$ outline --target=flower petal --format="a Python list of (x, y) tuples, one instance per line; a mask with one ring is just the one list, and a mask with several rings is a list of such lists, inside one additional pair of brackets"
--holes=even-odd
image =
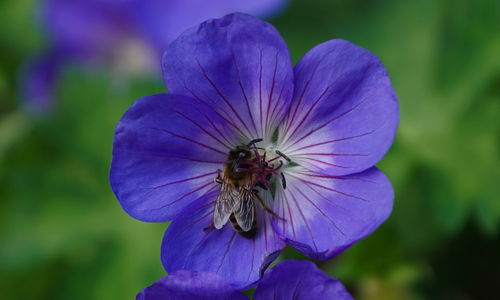
[(272, 25), (250, 16), (237, 13), (226, 16), (220, 19), (209, 20), (194, 28), (187, 31), (171, 44), (165, 53), (163, 60), (164, 78), (169, 90), (176, 93), (191, 96), (214, 107), (226, 120), (240, 136), (243, 142), (262, 137), (267, 143), (287, 110), (291, 96), (293, 75), (289, 52), (283, 39)]
[(188, 97), (170, 94), (159, 94), (140, 99), (126, 112), (116, 127), (110, 176), (111, 186), (122, 206), (131, 216), (143, 221), (166, 221), (172, 219), (184, 207), (192, 201), (209, 190), (214, 190), (217, 186), (214, 181), (218, 169), (222, 168), (228, 153), (236, 144), (234, 137), (224, 121), (220, 119), (212, 109)]
[(276, 213), (286, 221), (275, 220), (274, 225), (275, 230), (291, 245), (310, 257), (318, 259), (327, 259), (341, 252), (375, 230), (389, 215), (391, 211), (394, 197), (392, 187), (387, 178), (377, 168), (371, 168), (361, 173), (340, 177), (321, 175), (309, 172), (300, 167), (287, 169), (286, 176), (288, 184), (286, 190), (279, 188), (276, 193)]
[(311, 170), (332, 175), (344, 175), (357, 173), (371, 167), (381, 159), (391, 145), (396, 131), (399, 116), (397, 99), (386, 71), (378, 58), (372, 53), (344, 40), (332, 40), (319, 45), (307, 53), (298, 63), (295, 68), (295, 86), (294, 97), (289, 112), (280, 128), (278, 145), (280, 150), (285, 153), (295, 162)]
[(136, 300), (187, 300), (194, 299), (219, 300), (249, 300), (246, 296), (230, 287), (221, 277), (211, 273), (203, 272), (193, 272), (181, 270), (174, 273), (168, 276), (164, 276), (152, 285), (146, 288), (138, 294)]
[[(270, 216), (257, 207), (258, 224), (256, 236), (251, 239), (243, 237), (234, 230), (229, 222), (222, 229), (218, 230), (213, 227), (207, 230), (203, 230), (210, 225), (213, 218), (214, 205), (217, 192), (211, 192), (201, 198), (183, 211), (182, 217), (177, 218), (171, 223), (164, 236), (162, 246), (162, 261), (165, 268), (169, 273), (181, 270), (201, 271), (214, 273), (219, 275), (235, 289), (246, 289), (260, 279), (261, 274), (278, 255), (284, 244), (275, 233), (271, 224)], [(269, 201), (271, 195), (264, 193), (264, 197)]]
[(314, 299), (351, 300), (353, 299), (339, 280), (329, 277), (324, 273), (313, 263), (309, 261), (285, 260), (264, 274), (255, 292), (253, 300), (264, 300), (271, 299), (282, 300), (295, 299), (299, 300)]

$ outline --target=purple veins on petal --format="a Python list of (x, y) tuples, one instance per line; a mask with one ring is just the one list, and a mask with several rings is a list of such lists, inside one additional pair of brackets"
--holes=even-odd
[[(180, 270), (191, 270), (215, 273), (223, 278), (233, 287), (237, 289), (245, 289), (259, 281), (261, 274), (276, 257), (284, 246), (284, 242), (273, 231), (270, 216), (266, 215), (263, 210), (258, 207), (258, 230), (255, 237), (251, 239), (242, 236), (235, 231), (230, 224), (226, 224), (222, 229), (218, 230), (210, 226), (213, 219), (213, 212), (216, 198), (218, 191), (214, 191), (203, 196), (184, 209), (182, 213), (171, 223), (165, 234), (162, 245), (162, 262), (168, 273)], [(267, 202), (269, 196), (265, 196)]]
[(287, 221), (274, 220), (274, 228), (285, 241), (312, 258), (321, 259), (327, 259), (337, 254), (374, 231), (388, 216), (392, 209), (393, 191), (390, 183), (384, 175), (375, 168), (357, 174), (339, 177), (312, 173), (304, 169), (298, 167), (293, 171), (289, 170), (286, 174), (288, 183), (287, 190), (278, 189), (276, 193), (276, 212)]
[(181, 94), (190, 95), (211, 106), (228, 120), (234, 131), (240, 131), (243, 140), (250, 140), (259, 137), (269, 142), (272, 134), (285, 114), (289, 104), (293, 87), (292, 65), (289, 52), (285, 43), (276, 29), (269, 24), (250, 16), (236, 13), (219, 19), (211, 20), (185, 32), (169, 46), (163, 58), (163, 71), (166, 84), (170, 91)]
[(397, 100), (386, 71), (378, 58), (370, 52), (343, 40), (332, 40), (319, 45), (308, 52), (297, 64), (294, 69), (295, 81), (294, 96), (288, 113), (279, 129), (278, 147), (299, 164), (312, 171), (332, 175), (346, 175), (356, 173), (369, 168), (379, 161), (391, 145), (398, 123), (398, 107)]
[[(233, 147), (239, 143), (227, 128), (227, 124), (209, 107), (204, 106), (192, 98), (170, 94), (160, 94), (139, 99), (125, 114), (116, 127), (116, 131), (110, 177), (111, 186), (122, 206), (131, 216), (144, 221), (167, 221), (173, 218), (187, 205), (199, 196), (216, 187), (214, 180), (217, 170), (226, 160), (227, 147)], [(226, 133), (227, 142), (223, 144), (216, 139), (218, 135), (213, 128)], [(186, 121), (186, 117), (196, 120), (196, 124)]]

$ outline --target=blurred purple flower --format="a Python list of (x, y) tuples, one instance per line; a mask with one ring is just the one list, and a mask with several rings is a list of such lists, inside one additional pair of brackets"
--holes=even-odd
[[(353, 299), (341, 282), (324, 274), (314, 263), (307, 261), (285, 260), (264, 274), (255, 291), (253, 300), (287, 300), (292, 299), (301, 300), (318, 299), (349, 300)], [(243, 300), (248, 298), (230, 287), (221, 277), (211, 273), (183, 271), (178, 271), (168, 276), (162, 277), (156, 283), (140, 292), (137, 296), (137, 300), (174, 300), (178, 299), (189, 300), (201, 299), (210, 300)]]
[(42, 25), (47, 32), (50, 40), (49, 48), (43, 53), (33, 58), (27, 64), (23, 73), (22, 94), (31, 106), (38, 109), (44, 109), (51, 104), (58, 74), (66, 63), (76, 63), (88, 66), (105, 65), (113, 67), (116, 73), (136, 73), (143, 74), (161, 70), (158, 67), (162, 55), (168, 44), (183, 31), (209, 18), (220, 17), (231, 12), (243, 12), (262, 17), (270, 16), (280, 11), (289, 0), (214, 0), (210, 1), (202, 0), (46, 0), (40, 5), (39, 14)]
[[(332, 40), (319, 45), (307, 53), (293, 69), (286, 44), (272, 25), (247, 15), (232, 14), (219, 19), (211, 20), (185, 32), (170, 45), (163, 60), (164, 79), (172, 94), (159, 94), (139, 99), (123, 116), (116, 128), (110, 178), (112, 188), (125, 211), (133, 217), (143, 221), (158, 222), (173, 220), (165, 234), (162, 247), (162, 261), (167, 271), (192, 270), (216, 273), (234, 287), (240, 289), (252, 285), (287, 243), (315, 259), (328, 259), (374, 231), (389, 215), (392, 209), (393, 191), (390, 182), (374, 165), (382, 158), (392, 143), (399, 117), (397, 100), (384, 67), (378, 58), (370, 52), (343, 40)], [(231, 149), (257, 138), (263, 139), (259, 146), (273, 165), (283, 164), (280, 169), (287, 181), (286, 190), (274, 175), (269, 183), (271, 190), (257, 188), (264, 201), (281, 219), (274, 218), (257, 204), (258, 229), (254, 238), (244, 238), (228, 224), (219, 230), (203, 230), (213, 219), (215, 202), (220, 188), (214, 181), (218, 169), (222, 169)], [(276, 149), (286, 154), (293, 163), (276, 154)]]

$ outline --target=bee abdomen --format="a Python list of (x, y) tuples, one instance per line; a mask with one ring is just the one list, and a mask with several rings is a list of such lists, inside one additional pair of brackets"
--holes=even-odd
[(241, 228), (238, 224), (234, 214), (231, 214), (229, 219), (230, 219), (232, 225), (235, 231), (242, 236), (250, 239), (254, 237), (257, 231), (257, 222), (256, 218), (254, 218), (252, 226), (250, 230), (245, 232)]

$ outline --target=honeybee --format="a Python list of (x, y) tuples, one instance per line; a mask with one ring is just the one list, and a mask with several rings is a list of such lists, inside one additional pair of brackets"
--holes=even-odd
[(256, 199), (265, 211), (276, 217), (282, 219), (269, 209), (260, 196), (256, 187), (260, 187), (264, 189), (268, 189), (268, 182), (272, 174), (269, 172), (269, 168), (265, 158), (259, 155), (254, 144), (263, 140), (261, 139), (256, 139), (245, 145), (239, 146), (229, 152), (228, 158), (222, 170), (218, 170), (218, 176), (214, 181), (222, 185), (216, 201), (212, 225), (217, 229), (221, 229), (230, 219), (232, 225), (236, 232), (245, 237), (250, 238), (254, 237), (257, 231), (257, 212), (255, 202)]

